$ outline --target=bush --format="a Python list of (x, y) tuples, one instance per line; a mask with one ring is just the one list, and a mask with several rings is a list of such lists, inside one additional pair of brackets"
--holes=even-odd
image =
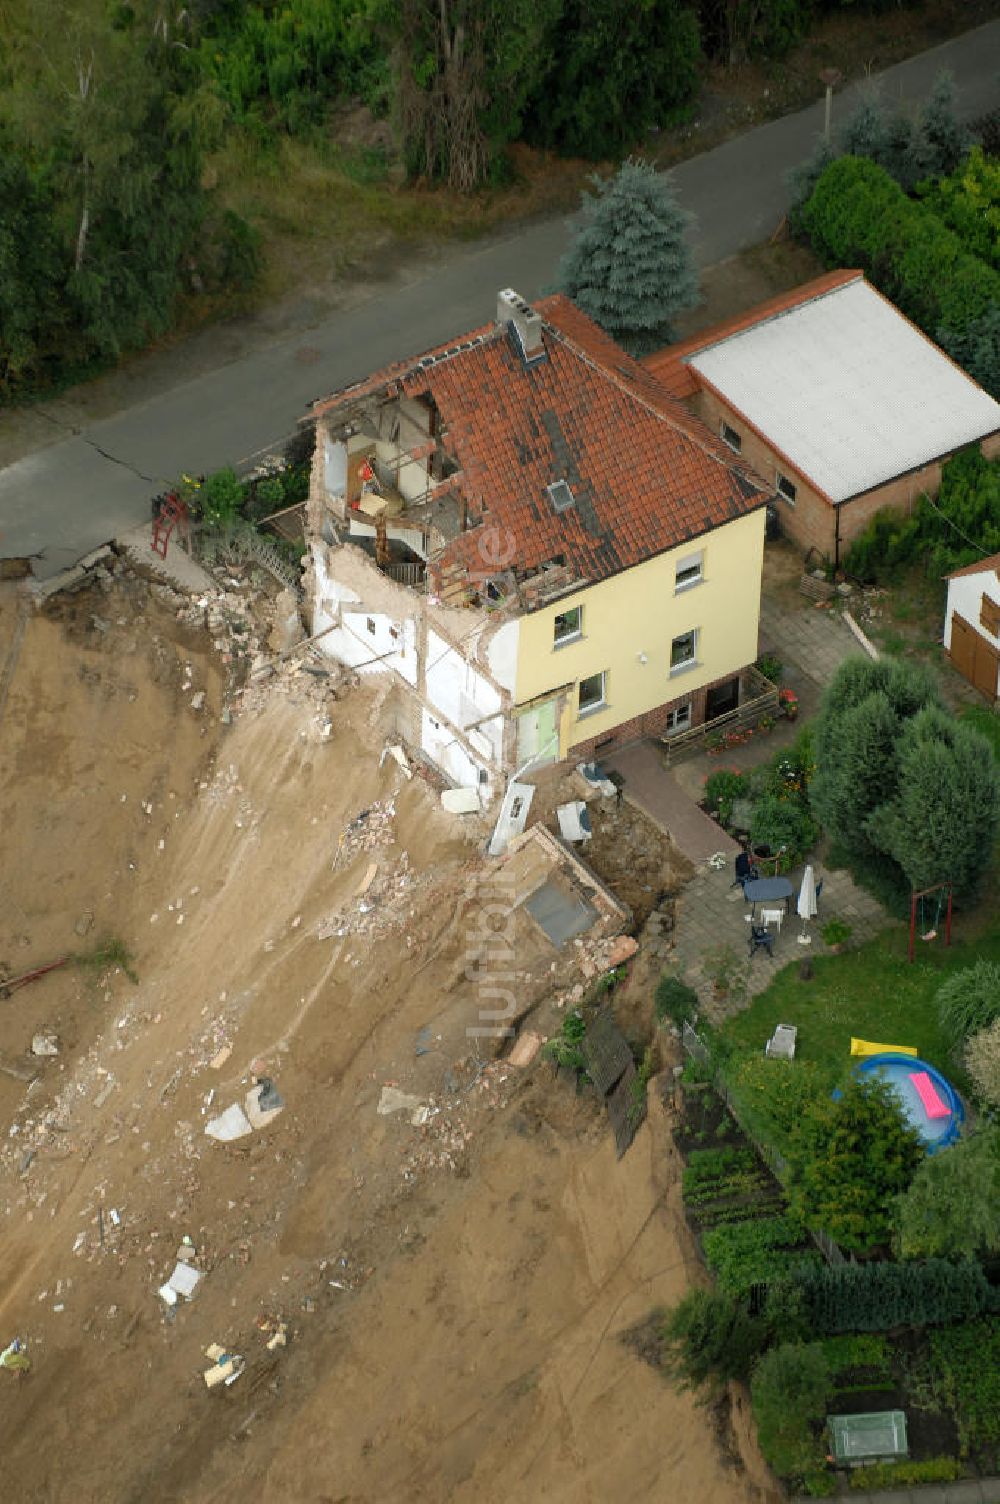
[(846, 943), (852, 932), (851, 926), (839, 919), (835, 918), (824, 924), (821, 931), (822, 938), (825, 944), (832, 947)]
[(804, 1114), (812, 1102), (827, 1090), (814, 1062), (772, 1060), (765, 1058), (762, 1049), (760, 1054), (743, 1057), (725, 1069), (726, 1088), (747, 1131), (760, 1140), (773, 1144), (784, 1154)]
[(801, 221), (817, 253), (831, 266), (861, 267), (877, 287), (922, 329), (932, 332), (944, 325), (958, 334), (1000, 301), (1000, 274), (964, 249), (960, 239), (923, 206), (908, 199), (902, 189), (876, 163), (845, 156), (826, 167), (801, 212)]
[(968, 1258), (1000, 1252), (1000, 1130), (987, 1127), (924, 1159), (905, 1194), (899, 1198), (897, 1206), (897, 1248), (904, 1259), (935, 1257)]
[(986, 1453), (984, 1460), (989, 1466), (1000, 1450), (1000, 1321), (984, 1320), (932, 1333), (930, 1338), (931, 1364), (939, 1394), (953, 1411), (958, 1427), (961, 1456), (968, 1456), (970, 1452)]
[(704, 796), (706, 808), (724, 824), (728, 824), (731, 817), (733, 801), (747, 796), (750, 787), (749, 780), (746, 775), (736, 770), (724, 769), (709, 775), (705, 783)]
[(913, 1128), (905, 1121), (898, 1099), (884, 1079), (851, 1075), (836, 1099), (816, 1098), (804, 1113), (790, 1146), (788, 1188), (791, 1210), (811, 1229), (824, 1231), (849, 1250), (865, 1254), (889, 1243), (894, 1228), (892, 1199), (907, 1188), (926, 1151)]
[(890, 1331), (896, 1328), (945, 1325), (975, 1319), (991, 1309), (991, 1290), (980, 1264), (971, 1260), (956, 1262), (935, 1259), (905, 1264), (878, 1262), (847, 1264), (839, 1267), (811, 1266), (789, 1273), (783, 1284), (768, 1290), (767, 1319), (780, 1331), (788, 1309), (792, 1320), (817, 1334)]
[(673, 974), (665, 972), (661, 977), (657, 985), (654, 996), (654, 1007), (657, 1020), (662, 1024), (668, 1020), (678, 1029), (695, 1017), (698, 1009), (698, 997), (695, 991)]
[(822, 1464), (824, 1454), (818, 1437), (832, 1387), (830, 1370), (820, 1343), (786, 1343), (763, 1354), (751, 1378), (751, 1394), (760, 1447), (765, 1459), (781, 1477), (798, 1476)]
[(982, 1031), (1000, 1016), (1000, 965), (982, 959), (971, 966), (952, 973), (942, 984), (935, 995), (935, 1003), (943, 1030), (950, 1036), (954, 1049), (958, 1052), (968, 1038)]
[(819, 835), (819, 828), (804, 805), (798, 801), (767, 793), (753, 805), (750, 834), (753, 847), (767, 846), (772, 853), (783, 852), (786, 868), (796, 865), (815, 844)]
[(694, 1289), (666, 1315), (662, 1331), (665, 1371), (683, 1388), (704, 1391), (709, 1397), (730, 1381), (747, 1379), (755, 1361), (767, 1344), (769, 1334), (767, 1325), (762, 1319), (750, 1316), (744, 1302), (725, 1292)]
[(559, 1067), (571, 1069), (582, 1075), (586, 1073), (586, 1061), (582, 1048), (582, 1042), (586, 1033), (586, 1025), (582, 1014), (579, 1009), (572, 1009), (564, 1015), (559, 1033), (548, 1040), (543, 1048), (543, 1053)]
[(966, 1043), (964, 1058), (965, 1067), (981, 1101), (987, 1109), (994, 1111), (1000, 1107), (1000, 1017), (985, 1029), (973, 1035)]
[(986, 157), (981, 147), (975, 146), (952, 174), (920, 183), (917, 193), (924, 205), (961, 239), (966, 249), (1000, 270), (1000, 160)]
[(222, 529), (231, 526), (238, 516), (244, 501), (245, 490), (230, 467), (209, 475), (201, 487), (198, 496), (203, 517), (211, 526)]
[(871, 1491), (912, 1487), (924, 1484), (951, 1482), (962, 1477), (965, 1470), (960, 1460), (949, 1457), (894, 1463), (880, 1463), (853, 1469), (848, 1476), (850, 1489)]
[(780, 684), (783, 672), (783, 662), (773, 654), (763, 654), (757, 659), (755, 666), (759, 673), (776, 685)]

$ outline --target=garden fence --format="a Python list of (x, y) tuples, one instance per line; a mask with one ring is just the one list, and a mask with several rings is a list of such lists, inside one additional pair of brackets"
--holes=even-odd
[(722, 744), (726, 735), (737, 735), (756, 728), (765, 717), (772, 725), (779, 712), (779, 688), (752, 666), (744, 669), (741, 675), (740, 698), (741, 702), (736, 708), (688, 730), (660, 738), (668, 767), (679, 758), (692, 752), (701, 751), (706, 740), (717, 736)]
[[(732, 1095), (720, 1071), (712, 1068), (710, 1049), (690, 1023), (685, 1022), (682, 1028), (681, 1038), (684, 1051), (710, 1069), (712, 1087), (723, 1102), (731, 1116), (778, 1180), (782, 1180), (787, 1169), (787, 1161), (770, 1146), (761, 1142), (741, 1117), (738, 1104)], [(809, 1229), (810, 1235), (826, 1262), (833, 1267), (843, 1266), (848, 1260), (838, 1244), (825, 1231)]]

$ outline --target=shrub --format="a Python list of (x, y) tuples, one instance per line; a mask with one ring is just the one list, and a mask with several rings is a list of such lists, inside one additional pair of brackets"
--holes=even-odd
[(817, 1467), (824, 1459), (818, 1435), (832, 1387), (829, 1367), (820, 1343), (785, 1343), (764, 1353), (754, 1371), (751, 1381), (751, 1394), (760, 1447), (765, 1458), (778, 1474), (785, 1477), (800, 1475)]
[(897, 1247), (902, 1258), (915, 1259), (931, 1257), (968, 1258), (1000, 1251), (1000, 1129), (992, 1128), (979, 1131), (925, 1159), (918, 1168), (908, 1189), (897, 1203)]
[(826, 167), (801, 212), (801, 221), (817, 253), (830, 265), (860, 267), (893, 302), (921, 328), (932, 332), (943, 325), (959, 333), (1000, 300), (1000, 274), (964, 249), (960, 239), (923, 206), (908, 199), (902, 189), (876, 163), (845, 156)]
[(654, 996), (654, 1008), (658, 1022), (662, 1024), (668, 1020), (679, 1029), (694, 1018), (698, 1009), (698, 997), (695, 991), (673, 974), (665, 972), (661, 977), (657, 985)]
[(776, 1330), (788, 1319), (816, 1334), (889, 1331), (895, 1328), (944, 1325), (978, 1318), (991, 1308), (991, 1290), (980, 1264), (969, 1259), (955, 1262), (934, 1258), (920, 1263), (867, 1262), (834, 1267), (815, 1265), (788, 1272), (783, 1283), (768, 1290), (767, 1317)]
[(1000, 780), (988, 741), (950, 713), (929, 704), (901, 725), (895, 747), (898, 764), (898, 782), (894, 798), (887, 799), (869, 817), (866, 828), (874, 844), (898, 863), (914, 890), (923, 889), (946, 876), (952, 880), (956, 900), (973, 898), (988, 868), (1000, 819)]
[(711, 1396), (731, 1380), (745, 1380), (768, 1341), (768, 1327), (761, 1318), (750, 1316), (744, 1302), (725, 1292), (694, 1289), (666, 1315), (662, 1330), (665, 1370), (682, 1388), (700, 1390)]
[(751, 841), (755, 847), (768, 846), (772, 853), (783, 851), (786, 866), (795, 866), (815, 844), (819, 835), (819, 828), (805, 807), (801, 803), (772, 794), (765, 794), (753, 807), (751, 819)]
[(960, 1460), (949, 1457), (892, 1463), (880, 1463), (853, 1469), (848, 1476), (850, 1489), (862, 1489), (868, 1491), (913, 1487), (925, 1484), (951, 1482), (963, 1476), (965, 1470)]
[(1000, 1447), (1000, 1321), (983, 1320), (932, 1333), (930, 1338), (931, 1362), (936, 1376), (938, 1392), (953, 1411), (958, 1427), (961, 1456), (967, 1456), (971, 1452), (986, 1453), (986, 1462), (992, 1461)]
[(746, 796), (749, 791), (749, 781), (746, 775), (734, 769), (723, 769), (708, 776), (705, 784), (704, 797), (707, 808), (724, 824), (728, 824), (732, 811), (732, 805), (735, 800)]
[(1000, 160), (986, 157), (981, 147), (974, 146), (964, 161), (951, 174), (920, 183), (917, 193), (925, 206), (961, 238), (966, 249), (982, 258), (996, 269), (1000, 269)]
[(925, 1151), (915, 1131), (906, 1123), (897, 1097), (882, 1078), (851, 1076), (836, 1099), (819, 1097), (808, 1105), (790, 1145), (788, 1187), (791, 1210), (810, 1228), (825, 1231), (846, 1249), (864, 1253), (889, 1243), (893, 1228), (892, 1198), (906, 1189)]
[(966, 1044), (964, 1058), (966, 1069), (983, 1104), (990, 1109), (1000, 1108), (1000, 1017), (971, 1037)]
[(244, 500), (244, 489), (232, 469), (228, 467), (210, 475), (201, 486), (198, 497), (204, 519), (208, 524), (221, 529), (231, 526), (238, 516)]
[(757, 659), (755, 667), (762, 675), (776, 685), (780, 684), (783, 672), (783, 662), (773, 654), (763, 654)]
[(972, 966), (952, 973), (940, 986), (935, 996), (935, 1003), (943, 1030), (949, 1036), (955, 1049), (959, 1051), (966, 1039), (980, 1032), (1000, 1016), (1000, 965), (981, 959)]
[(822, 928), (821, 933), (824, 943), (831, 947), (843, 944), (849, 939), (852, 932), (851, 926), (839, 919), (835, 918), (824, 924)]
[(564, 1015), (559, 1033), (548, 1040), (543, 1048), (543, 1053), (558, 1066), (574, 1070), (580, 1074), (584, 1074), (586, 1069), (586, 1061), (581, 1047), (586, 1031), (585, 1021), (579, 1009), (572, 1009)]

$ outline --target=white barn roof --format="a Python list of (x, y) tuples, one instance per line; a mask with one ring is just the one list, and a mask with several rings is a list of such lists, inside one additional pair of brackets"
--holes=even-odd
[(878, 293), (860, 278), (732, 335), (690, 357), (690, 365), (804, 475), (835, 502), (843, 501), (1000, 429), (1000, 406)]

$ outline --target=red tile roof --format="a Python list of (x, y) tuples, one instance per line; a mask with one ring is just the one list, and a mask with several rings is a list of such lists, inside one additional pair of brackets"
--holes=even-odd
[[(510, 568), (528, 575), (553, 559), (563, 558), (575, 577), (593, 582), (615, 574), (764, 505), (771, 493), (753, 471), (564, 296), (554, 295), (534, 305), (543, 318), (544, 359), (527, 366), (507, 329), (489, 325), (413, 360), (401, 362), (313, 406), (317, 415), (333, 413), (369, 395), (430, 396), (438, 409), (448, 449), (460, 469), (455, 479), (468, 508), (470, 526), (445, 547), (437, 567), (458, 563), (482, 577)], [(556, 513), (545, 488), (563, 478), (573, 491), (574, 505)]]
[(684, 340), (645, 357), (643, 364), (672, 395), (678, 398), (691, 397), (699, 388), (698, 377), (687, 362), (694, 355), (726, 339), (861, 278), (863, 274), (860, 270), (840, 269), (822, 275), (805, 284), (777, 296)]
[(995, 572), (1000, 576), (1000, 552), (963, 567), (951, 572), (943, 578), (952, 579), (974, 574), (986, 572)]

